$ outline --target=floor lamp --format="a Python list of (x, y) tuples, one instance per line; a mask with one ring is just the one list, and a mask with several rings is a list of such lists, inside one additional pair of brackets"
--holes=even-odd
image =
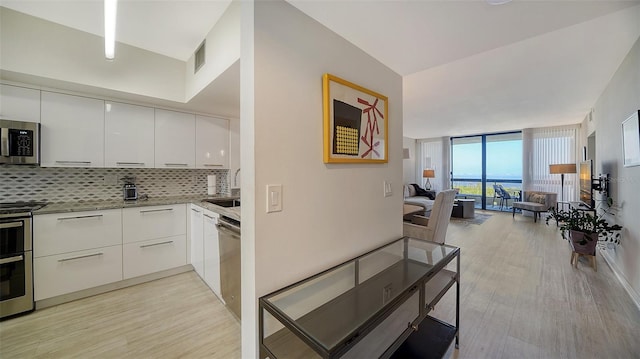
[(432, 169), (427, 169), (423, 170), (423, 178), (426, 178), (425, 187), (426, 190), (430, 190), (431, 189), (431, 185), (429, 181), (429, 178), (435, 178), (435, 171)]
[(561, 202), (564, 203), (564, 197), (563, 193), (564, 189), (564, 174), (576, 174), (576, 166), (575, 162), (570, 164), (553, 164), (549, 165), (549, 174), (561, 174)]

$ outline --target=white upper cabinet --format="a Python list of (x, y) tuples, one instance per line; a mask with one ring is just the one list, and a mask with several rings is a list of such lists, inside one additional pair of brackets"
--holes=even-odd
[(229, 168), (229, 120), (196, 115), (196, 168), (212, 169), (221, 168)]
[(155, 168), (195, 168), (195, 115), (167, 110), (155, 109)]
[(41, 96), (41, 167), (104, 167), (104, 101), (96, 99), (42, 91)]
[(107, 101), (105, 105), (105, 167), (148, 168), (154, 168), (154, 108)]
[(40, 122), (40, 90), (36, 90), (32, 89), (2, 84), (0, 84), (0, 117), (7, 120), (31, 122)]

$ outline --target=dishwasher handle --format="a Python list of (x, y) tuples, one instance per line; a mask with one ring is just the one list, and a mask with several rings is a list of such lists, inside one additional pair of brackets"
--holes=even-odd
[(238, 227), (224, 222), (220, 222), (215, 225), (221, 234), (226, 234), (238, 239), (240, 239), (240, 233), (241, 235), (240, 228)]

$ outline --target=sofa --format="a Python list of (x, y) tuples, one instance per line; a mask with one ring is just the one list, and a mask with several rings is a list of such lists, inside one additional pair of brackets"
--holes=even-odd
[[(409, 205), (413, 205), (423, 207), (425, 212), (428, 212), (432, 210), (436, 193), (435, 191), (431, 191), (425, 190), (415, 184), (409, 184), (404, 186), (404, 203)], [(417, 191), (416, 186), (419, 187)], [(420, 194), (417, 192), (420, 191)]]
[(523, 201), (517, 201), (512, 203), (513, 212), (512, 217), (515, 217), (515, 213), (516, 209), (519, 209), (533, 212), (534, 216), (534, 222), (536, 222), (539, 217), (541, 212), (547, 212), (551, 208), (555, 207), (557, 203), (557, 193), (538, 191), (524, 191), (522, 197)]

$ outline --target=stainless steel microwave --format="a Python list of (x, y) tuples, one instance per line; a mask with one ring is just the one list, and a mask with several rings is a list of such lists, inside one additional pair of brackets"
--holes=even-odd
[(29, 165), (36, 165), (40, 164), (40, 124), (38, 123), (15, 121), (0, 119), (0, 164)]

